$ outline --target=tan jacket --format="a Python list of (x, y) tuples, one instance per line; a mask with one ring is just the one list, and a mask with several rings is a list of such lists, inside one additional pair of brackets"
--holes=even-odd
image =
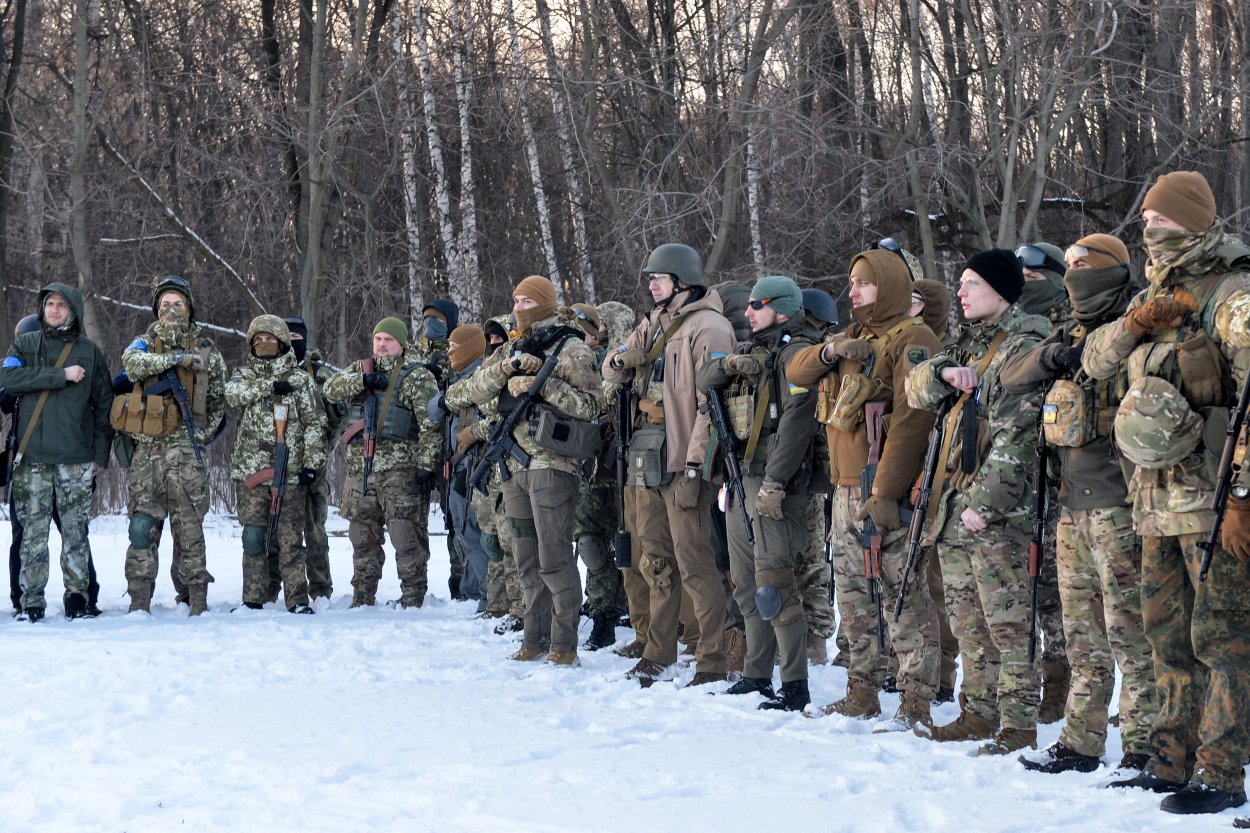
[[(684, 321), (663, 347), (664, 375), (662, 387), (662, 399), (667, 447), (667, 469), (672, 472), (681, 472), (689, 461), (701, 466), (710, 434), (710, 418), (699, 410), (705, 398), (695, 390), (695, 376), (699, 366), (711, 356), (732, 353), (735, 347), (733, 328), (724, 316), (721, 299), (713, 289), (701, 298), (683, 306), (679, 304), (684, 292), (669, 306), (656, 308), (629, 334), (624, 349), (649, 349), (676, 318)], [(630, 381), (633, 370), (617, 370), (610, 365), (616, 351), (608, 352), (602, 366), (603, 378), (608, 382), (625, 383)], [(647, 391), (641, 386), (650, 373), (650, 366), (638, 367), (633, 378), (636, 396), (646, 398)]]

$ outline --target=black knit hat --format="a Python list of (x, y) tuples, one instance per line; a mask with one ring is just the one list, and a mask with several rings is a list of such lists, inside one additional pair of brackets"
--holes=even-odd
[(975, 253), (968, 258), (964, 268), (974, 271), (981, 277), (1003, 298), (1010, 304), (1014, 304), (1021, 296), (1024, 286), (1024, 280), (1022, 264), (1015, 254), (1008, 249), (994, 248)]

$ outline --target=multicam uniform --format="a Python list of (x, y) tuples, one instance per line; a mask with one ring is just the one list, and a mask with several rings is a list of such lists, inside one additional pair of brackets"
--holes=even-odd
[[(305, 523), (301, 546), (302, 557), (305, 564), (310, 598), (330, 598), (334, 589), (329, 561), (329, 543), (326, 527), (329, 505), (328, 460), (346, 412), (342, 406), (326, 401), (323, 394), (324, 385), (333, 374), (333, 370), (323, 362), (319, 351), (313, 350), (308, 352), (300, 366), (315, 382), (314, 394), (325, 415), (323, 441), (326, 463), (316, 468), (316, 476), (312, 484), (305, 488)], [(274, 566), (271, 561), (271, 592)]]
[[(349, 521), (349, 535), (353, 548), (353, 606), (374, 605), (384, 562), (384, 530), (390, 533), (401, 589), (400, 607), (421, 607), (428, 589), (428, 517), (429, 491), (418, 483), (419, 470), (434, 471), (441, 452), (441, 434), (426, 413), (427, 402), (437, 393), (436, 381), (415, 355), (406, 352), (400, 356), (374, 357), (374, 371), (390, 376), (386, 391), (366, 392), (360, 360), (332, 376), (324, 385), (323, 394), (329, 402), (351, 403), (341, 440), (347, 441), (347, 473), (340, 514)], [(363, 430), (355, 430), (361, 422), (365, 395), (380, 399), (376, 447), (367, 492), (362, 491), (364, 467)]]

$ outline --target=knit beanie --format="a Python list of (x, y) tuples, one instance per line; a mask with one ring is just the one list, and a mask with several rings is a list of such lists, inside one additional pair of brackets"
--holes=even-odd
[(974, 253), (965, 264), (965, 269), (973, 271), (986, 281), (997, 293), (1010, 304), (1014, 304), (1021, 296), (1024, 286), (1023, 268), (1019, 260), (1013, 252), (1006, 249), (994, 248)]
[(526, 332), (535, 323), (554, 316), (557, 309), (555, 286), (547, 277), (532, 275), (521, 280), (512, 293), (513, 297), (524, 296), (536, 302), (538, 306), (516, 312), (518, 330)]
[(1088, 247), (1089, 253), (1080, 258), (1088, 264), (1088, 268), (1107, 268), (1122, 264), (1127, 264), (1129, 260), (1129, 254), (1127, 248), (1123, 242), (1112, 235), (1098, 233), (1084, 236), (1073, 245)]
[(772, 275), (760, 278), (752, 288), (750, 300), (768, 300), (771, 307), (778, 312), (792, 318), (799, 314), (803, 309), (802, 293), (796, 283), (789, 277)]
[(1142, 211), (1149, 209), (1156, 211), (1193, 232), (1203, 232), (1210, 228), (1215, 219), (1216, 211), (1214, 196), (1204, 175), (1194, 171), (1178, 171), (1161, 175), (1147, 193), (1142, 204)]
[(404, 322), (395, 317), (386, 317), (377, 323), (373, 331), (374, 336), (380, 332), (386, 333), (399, 342), (402, 347), (407, 348), (409, 341), (408, 329)]
[(459, 372), (476, 360), (480, 359), (484, 356), (486, 347), (486, 338), (483, 330), (475, 325), (463, 325), (458, 327), (450, 333), (449, 342), (455, 345), (449, 349), (449, 361), (454, 371)]

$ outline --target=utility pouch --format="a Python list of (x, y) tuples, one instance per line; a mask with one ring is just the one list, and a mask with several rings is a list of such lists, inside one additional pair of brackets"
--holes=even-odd
[(635, 430), (631, 439), (628, 450), (628, 468), (626, 485), (653, 489), (666, 486), (672, 479), (674, 473), (667, 471), (666, 431), (664, 427), (646, 426)]
[(176, 432), (182, 423), (181, 413), (177, 404), (172, 397), (144, 395), (140, 386), (136, 385), (130, 393), (115, 398), (110, 409), (110, 423), (115, 430), (132, 435), (141, 435), (157, 438), (167, 437)]
[(1042, 422), (1045, 439), (1048, 444), (1058, 447), (1077, 448), (1085, 445), (1101, 436), (1109, 436), (1113, 415), (1109, 413), (1100, 414), (1097, 407), (1095, 389), (1062, 379), (1054, 382), (1044, 400), (1042, 407)]
[(739, 395), (728, 398), (725, 403), (730, 423), (736, 438), (741, 441), (745, 441), (750, 437), (754, 416), (755, 403), (752, 395)]
[(882, 386), (879, 381), (872, 380), (862, 374), (844, 375), (828, 424), (836, 429), (849, 433), (855, 433), (864, 423), (864, 404), (869, 401), (880, 398)]
[(599, 455), (602, 443), (601, 426), (597, 423), (575, 419), (552, 408), (537, 404), (532, 407), (529, 422), (529, 437), (539, 448), (560, 455), (581, 459), (594, 459)]
[(832, 425), (835, 405), (837, 401), (840, 389), (837, 383), (837, 377), (831, 374), (827, 374), (819, 380), (817, 392), (816, 407), (816, 417), (818, 422), (823, 425)]

